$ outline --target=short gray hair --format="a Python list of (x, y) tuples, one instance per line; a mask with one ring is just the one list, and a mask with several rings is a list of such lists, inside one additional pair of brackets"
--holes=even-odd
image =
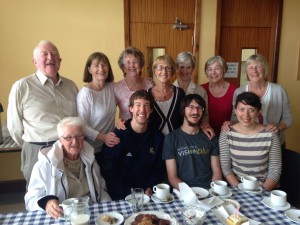
[(187, 52), (183, 51), (184, 52), (180, 52), (177, 56), (175, 61), (176, 69), (178, 69), (180, 63), (191, 63), (193, 70), (195, 67), (195, 58), (191, 52)]
[(246, 68), (245, 70), (245, 74), (248, 81), (249, 81), (248, 75), (247, 72), (247, 67), (252, 63), (257, 63), (257, 62), (261, 63), (264, 69), (263, 77), (266, 81), (268, 79), (270, 68), (269, 70), (269, 65), (267, 61), (263, 55), (259, 54), (253, 54), (255, 55), (251, 55), (246, 61), (245, 68)]
[(60, 121), (57, 125), (57, 130), (58, 136), (59, 138), (63, 136), (63, 128), (66, 126), (70, 125), (77, 126), (81, 128), (82, 128), (83, 133), (85, 132), (85, 128), (86, 124), (84, 120), (80, 117), (66, 117)]
[(60, 58), (60, 56), (59, 52), (56, 46), (50, 41), (46, 40), (41, 40), (34, 49), (33, 52), (33, 57), (35, 60), (37, 56), (38, 56), (41, 44), (42, 45), (51, 45), (57, 52)]

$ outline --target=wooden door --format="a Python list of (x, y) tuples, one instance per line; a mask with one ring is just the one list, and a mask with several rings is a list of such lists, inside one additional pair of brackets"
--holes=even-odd
[[(132, 46), (139, 48), (144, 54), (146, 64), (143, 69), (143, 76), (148, 76), (152, 77), (153, 49), (164, 49), (166, 53), (170, 55), (175, 59), (178, 53), (182, 51), (188, 51), (192, 52), (196, 58), (196, 64), (194, 74), (194, 81), (197, 81), (197, 76), (199, 48), (198, 44), (199, 42), (199, 7), (200, 5), (199, 0), (124, 0), (125, 18), (125, 47)], [(174, 29), (176, 17), (183, 25), (187, 25), (187, 29)]]
[(256, 52), (265, 56), (269, 63), (271, 73), (269, 77), (270, 81), (276, 82), (277, 74), (280, 30), (282, 9), (282, 0), (218, 0), (218, 17), (217, 42), (216, 54), (220, 55), (228, 62), (239, 62), (239, 74), (238, 78), (227, 78), (230, 82), (235, 84), (237, 87), (240, 86), (241, 77), (245, 75), (240, 73), (241, 69), (242, 49), (256, 49)]

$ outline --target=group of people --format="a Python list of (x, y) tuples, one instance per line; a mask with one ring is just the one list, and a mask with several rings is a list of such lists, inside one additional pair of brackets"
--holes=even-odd
[[(133, 187), (142, 187), (147, 195), (152, 195), (152, 186), (162, 182), (169, 182), (176, 190), (180, 181), (192, 186), (208, 188), (211, 181), (224, 179), (232, 186), (237, 186), (244, 175), (254, 175), (265, 189), (270, 190), (277, 188), (281, 174), (281, 154), (285, 146), (284, 130), (292, 125), (292, 116), (287, 94), (283, 87), (268, 81), (269, 70), (267, 62), (261, 54), (252, 55), (246, 62), (246, 75), (250, 83), (237, 89), (223, 78), (228, 69), (223, 57), (215, 56), (207, 60), (204, 70), (209, 82), (199, 85), (193, 82), (193, 71), (195, 67), (195, 58), (190, 52), (180, 52), (175, 60), (169, 55), (160, 56), (153, 62), (152, 71), (158, 82), (143, 77), (141, 72), (145, 62), (143, 53), (138, 48), (128, 47), (122, 52), (118, 60), (118, 64), (124, 75), (124, 79), (114, 83), (114, 76), (108, 57), (99, 51), (88, 56), (82, 79), (86, 84), (79, 92), (74, 82), (61, 76), (59, 72), (61, 58), (57, 48), (51, 41), (40, 41), (33, 51), (33, 62), (37, 69), (35, 73), (16, 82), (13, 86), (9, 96), (8, 115), (8, 129), (13, 139), (22, 147), (21, 168), (28, 185), (24, 201), (28, 210), (44, 210), (52, 217), (57, 218), (63, 213), (59, 203), (68, 198), (74, 197), (89, 196), (92, 202), (116, 200), (125, 198)], [(119, 122), (115, 129), (116, 106), (119, 107)], [(177, 79), (172, 85), (171, 81), (177, 72)]]

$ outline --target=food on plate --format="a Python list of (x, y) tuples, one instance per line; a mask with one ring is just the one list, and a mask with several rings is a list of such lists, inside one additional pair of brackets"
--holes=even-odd
[(230, 215), (227, 220), (227, 225), (241, 225), (249, 220), (248, 219), (248, 218), (240, 214), (236, 214), (234, 215)]
[(194, 206), (186, 206), (182, 211), (183, 221), (184, 219), (185, 224), (190, 225), (199, 225), (203, 224), (203, 223), (205, 219), (205, 211), (201, 208)]
[(162, 219), (157, 217), (156, 215), (152, 214), (140, 214), (136, 216), (134, 221), (130, 224), (133, 225), (170, 225), (170, 221), (168, 220)]
[(108, 215), (104, 215), (102, 219), (103, 221), (109, 223), (109, 224), (113, 224), (117, 222), (119, 220), (116, 218)]

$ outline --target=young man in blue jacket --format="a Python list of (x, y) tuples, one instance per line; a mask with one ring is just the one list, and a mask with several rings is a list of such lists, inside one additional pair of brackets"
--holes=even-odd
[(152, 189), (154, 185), (162, 182), (165, 171), (164, 161), (162, 159), (162, 154), (163, 136), (161, 132), (154, 128), (148, 123), (148, 119), (154, 107), (154, 100), (151, 94), (144, 90), (139, 90), (132, 94), (129, 105), (129, 110), (132, 115), (132, 119), (127, 120), (125, 123), (126, 130), (115, 129), (115, 133), (121, 142), (113, 147), (103, 146), (100, 161), (101, 171), (106, 181), (108, 192), (113, 200), (117, 200), (124, 199), (130, 192), (131, 188), (143, 188), (146, 195), (152, 195)]

